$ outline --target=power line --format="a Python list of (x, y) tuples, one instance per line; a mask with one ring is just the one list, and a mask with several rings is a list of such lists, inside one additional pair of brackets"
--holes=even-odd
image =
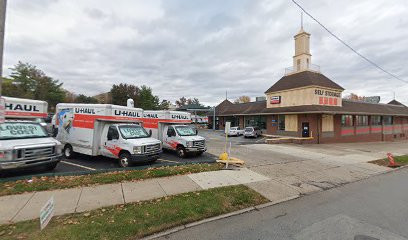
[(383, 68), (360, 53), (332, 32), (315, 18), (308, 12), (299, 4), (294, 0), (291, 1), (298, 6), (301, 10), (316, 22), (323, 28), (331, 35), (335, 38), (352, 51), (369, 63), (382, 71), (387, 74), (391, 76), (396, 79), (406, 83), (408, 83), (408, 81), (404, 80), (388, 71)]

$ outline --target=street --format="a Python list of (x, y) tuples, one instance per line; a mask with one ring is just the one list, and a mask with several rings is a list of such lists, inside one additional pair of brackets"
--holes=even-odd
[(377, 240), (398, 240), (408, 239), (408, 193), (406, 184), (408, 179), (408, 167), (397, 171), (384, 174), (340, 187), (310, 195), (280, 204), (232, 217), (200, 225), (160, 238), (161, 239), (264, 239), (321, 240), (327, 239), (336, 240)]

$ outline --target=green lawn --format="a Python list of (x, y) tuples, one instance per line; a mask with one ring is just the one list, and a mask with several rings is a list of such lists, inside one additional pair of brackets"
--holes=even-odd
[(41, 233), (39, 229), (39, 220), (32, 220), (10, 225), (0, 225), (0, 239), (6, 240), (13, 239), (25, 239), (66, 240), (70, 239), (74, 240), (81, 239), (130, 239), (139, 238), (157, 232), (177, 226), (210, 217), (234, 211), (267, 202), (269, 201), (256, 192), (243, 185), (239, 185), (177, 195), (144, 202), (128, 204), (99, 209), (85, 213), (81, 213), (71, 214), (53, 218), (48, 226)]
[(31, 182), (25, 180), (21, 180), (9, 182), (0, 182), (0, 196), (23, 193), (27, 192), (51, 190), (93, 185), (113, 183), (120, 182), (137, 180), (170, 176), (175, 175), (181, 175), (200, 172), (220, 170), (223, 166), (223, 165), (216, 163), (212, 164), (195, 164), (176, 166), (171, 166), (155, 168), (140, 170), (120, 171), (93, 174), (77, 176), (63, 176), (49, 177), (33, 178)]
[[(401, 166), (408, 165), (408, 155), (403, 155), (401, 156), (394, 156), (394, 159), (397, 164)], [(369, 162), (372, 163), (382, 166), (388, 166), (389, 164), (389, 162), (387, 158), (384, 159), (382, 159)]]

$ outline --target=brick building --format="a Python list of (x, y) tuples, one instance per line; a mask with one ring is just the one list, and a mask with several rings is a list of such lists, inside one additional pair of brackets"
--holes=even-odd
[[(243, 128), (249, 126), (259, 126), (266, 134), (299, 137), (314, 137), (308, 142), (315, 143), (349, 142), (370, 141), (390, 141), (402, 139), (408, 139), (408, 107), (395, 100), (387, 104), (359, 102), (342, 99), (343, 88), (339, 85), (322, 74), (319, 67), (312, 64), (310, 50), (310, 34), (306, 32), (302, 28), (299, 33), (294, 36), (295, 42), (295, 55), (293, 59), (293, 67), (286, 70), (284, 76), (266, 91), (266, 101), (234, 104), (226, 99), (216, 107), (216, 128), (223, 129), (227, 121), (231, 122), (233, 126), (239, 126)], [(209, 113), (209, 122), (213, 123), (213, 116)]]

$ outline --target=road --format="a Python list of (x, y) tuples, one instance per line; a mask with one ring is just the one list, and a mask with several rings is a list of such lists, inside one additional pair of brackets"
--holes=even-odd
[(201, 225), (178, 232), (160, 239), (258, 239), (321, 240), (325, 239), (338, 240), (373, 240), (378, 239), (385, 240), (408, 239), (408, 193), (407, 189), (408, 173), (408, 167), (397, 171), (381, 175), (327, 191), (317, 193), (276, 205), (259, 210)]

